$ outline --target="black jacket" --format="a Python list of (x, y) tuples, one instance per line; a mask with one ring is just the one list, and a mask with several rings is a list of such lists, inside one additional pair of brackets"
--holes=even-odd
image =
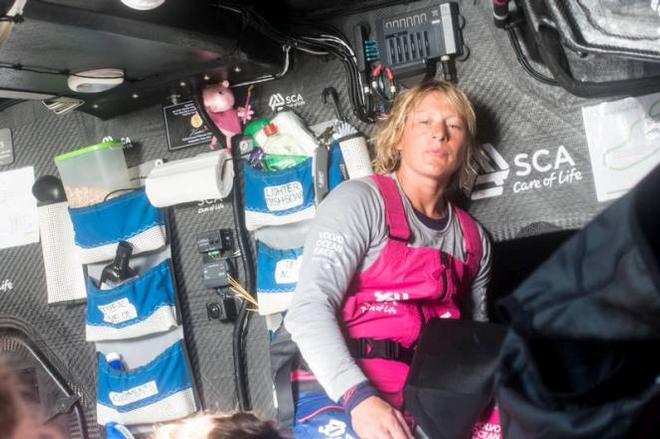
[(499, 307), (510, 319), (511, 326), (501, 350), (496, 375), (496, 394), (501, 411), (503, 432), (506, 439), (529, 438), (660, 438), (660, 263), (660, 167), (656, 167), (636, 188), (613, 204), (567, 242), (511, 295), (500, 302)]

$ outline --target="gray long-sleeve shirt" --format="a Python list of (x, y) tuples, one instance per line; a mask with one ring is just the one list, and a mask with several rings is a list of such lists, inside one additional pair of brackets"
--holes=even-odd
[[(303, 357), (330, 398), (337, 401), (349, 388), (368, 380), (350, 354), (341, 332), (338, 317), (344, 297), (352, 279), (356, 274), (368, 269), (377, 258), (387, 241), (387, 229), (385, 221), (384, 202), (374, 181), (368, 178), (347, 181), (331, 192), (318, 208), (316, 217), (306, 239), (304, 253), (296, 291), (285, 320), (285, 326), (298, 346)], [(444, 230), (434, 230), (423, 224), (417, 217), (410, 203), (399, 187), (411, 233), (410, 247), (433, 247), (462, 260), (466, 257), (460, 224), (450, 204), (448, 221)], [(486, 320), (486, 290), (490, 275), (491, 249), (490, 243), (484, 230), (479, 226), (483, 252), (478, 272), (472, 286), (472, 295), (466, 302), (468, 313), (474, 320)]]

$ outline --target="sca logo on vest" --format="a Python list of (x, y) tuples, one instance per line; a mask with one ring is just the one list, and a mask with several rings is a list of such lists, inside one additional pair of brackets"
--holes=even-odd
[(403, 293), (391, 291), (375, 291), (374, 296), (375, 302), (389, 302), (394, 301), (409, 300), (409, 294), (404, 292)]
[(581, 181), (583, 177), (581, 173), (577, 168), (574, 160), (567, 149), (564, 145), (560, 145), (556, 150), (545, 149), (540, 149), (530, 154), (526, 153), (517, 154), (514, 159), (514, 163), (517, 168), (515, 175), (519, 177), (527, 177), (531, 175), (533, 170), (542, 175), (536, 178), (520, 180), (516, 181), (513, 185), (513, 192), (517, 193), (534, 190), (543, 189), (548, 189), (558, 185), (571, 184)]
[(271, 95), (269, 99), (269, 105), (273, 111), (283, 107), (296, 107), (304, 105), (305, 101), (300, 93), (295, 93), (285, 96), (280, 93), (276, 93)]

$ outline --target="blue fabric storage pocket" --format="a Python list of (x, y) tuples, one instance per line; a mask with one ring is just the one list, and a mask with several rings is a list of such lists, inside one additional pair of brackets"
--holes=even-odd
[(245, 180), (244, 201), (246, 226), (248, 230), (255, 230), (262, 226), (272, 226), (286, 224), (313, 218), (315, 213), (315, 206), (312, 164), (312, 157), (295, 166), (281, 171), (271, 172), (255, 170), (247, 161), (243, 161), (243, 173)]
[(98, 289), (90, 278), (87, 279), (87, 290), (86, 341), (114, 340), (132, 338), (165, 331), (177, 326), (175, 296), (169, 260), (165, 260), (156, 266), (148, 270), (136, 278), (127, 281), (116, 288), (105, 290)]
[(257, 246), (257, 293), (259, 313), (265, 315), (281, 312), (287, 310), (298, 282), (299, 271), (302, 260), (303, 248), (283, 250), (274, 249), (258, 241)]
[(143, 187), (101, 203), (87, 207), (68, 209), (74, 229), (75, 241), (81, 263), (93, 263), (112, 259), (116, 251), (117, 243), (121, 241), (128, 241), (133, 247), (133, 254), (159, 249), (166, 245), (165, 232), (165, 217), (163, 211), (151, 205)]
[(196, 411), (196, 404), (190, 374), (181, 341), (177, 341), (146, 365), (129, 371), (117, 370), (110, 367), (103, 354), (98, 353), (97, 422), (102, 425), (112, 422), (117, 422), (125, 425), (146, 424), (169, 421), (182, 418)]
[(328, 157), (328, 190), (330, 191), (347, 179), (346, 172), (346, 167), (339, 143), (335, 140), (330, 146)]

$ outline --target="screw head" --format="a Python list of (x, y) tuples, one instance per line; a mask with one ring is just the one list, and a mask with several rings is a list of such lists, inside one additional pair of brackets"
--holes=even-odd
[(205, 306), (207, 306), (207, 318), (210, 320), (215, 320), (219, 319), (221, 315), (221, 311), (220, 307), (218, 303), (209, 303)]

